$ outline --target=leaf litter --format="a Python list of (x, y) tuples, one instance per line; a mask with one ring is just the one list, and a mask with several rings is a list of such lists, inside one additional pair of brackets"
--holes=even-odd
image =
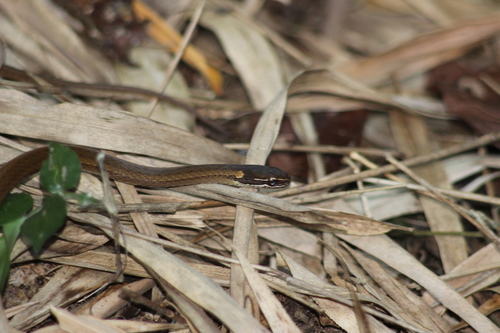
[[(498, 143), (498, 37), (500, 14), (496, 5), (482, 1), (424, 1), (413, 4), (396, 0), (343, 4), (339, 2), (290, 2), (180, 1), (158, 2), (78, 1), (0, 2), (0, 36), (3, 40), (0, 74), (0, 132), (2, 164), (22, 152), (51, 141), (87, 146), (118, 153), (121, 158), (152, 166), (213, 163), (268, 163), (289, 172), (295, 178), (290, 190), (262, 193), (216, 185), (203, 185), (169, 190), (143, 189), (118, 184), (111, 194), (118, 204), (123, 237), (116, 237), (109, 218), (101, 212), (82, 212), (71, 208), (67, 225), (35, 258), (21, 241), (15, 245), (10, 283), (4, 295), (0, 326), (31, 332), (58, 328), (68, 331), (143, 331), (147, 330), (263, 332), (440, 332), (459, 331), (498, 332), (496, 292), (499, 273), (497, 194)], [(79, 188), (102, 197), (98, 178), (86, 175)], [(107, 240), (120, 243), (125, 280), (117, 282), (115, 249)], [(19, 187), (41, 199), (36, 180)]]

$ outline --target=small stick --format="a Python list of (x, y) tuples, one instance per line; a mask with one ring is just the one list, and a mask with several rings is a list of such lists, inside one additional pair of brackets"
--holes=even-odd
[(500, 240), (493, 232), (493, 231), (471, 217), (462, 207), (450, 200), (441, 193), (425, 180), (418, 176), (412, 171), (407, 167), (392, 157), (388, 156), (387, 159), (390, 163), (405, 173), (414, 180), (418, 183), (425, 187), (432, 193), (433, 193), (438, 200), (446, 204), (457, 211), (460, 215), (471, 223), (487, 237), (498, 245), (500, 245)]
[[(335, 186), (356, 181), (368, 177), (375, 177), (387, 173), (397, 171), (397, 167), (393, 165), (389, 164), (373, 170), (368, 170), (358, 173), (324, 181), (289, 189), (275, 193), (273, 196), (282, 197), (321, 190)], [(426, 163), (447, 157), (482, 146), (487, 145), (500, 140), (500, 132), (496, 132), (488, 134), (467, 142), (443, 149), (437, 150), (433, 152), (404, 160), (400, 163), (405, 166), (409, 167)]]

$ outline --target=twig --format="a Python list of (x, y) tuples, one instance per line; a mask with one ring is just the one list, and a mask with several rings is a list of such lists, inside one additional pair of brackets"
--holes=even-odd
[[(318, 146), (301, 145), (275, 144), (273, 147), (273, 151), (279, 151), (313, 153), (332, 154), (345, 155), (349, 154), (353, 152), (358, 152), (365, 155), (372, 156), (379, 156), (384, 157), (388, 154), (398, 157), (403, 155), (401, 153), (395, 150), (389, 150), (369, 148), (357, 147), (344, 147), (329, 145), (316, 145)], [(226, 148), (234, 150), (245, 150), (249, 148), (249, 144), (245, 143), (229, 143), (224, 145)]]
[[(186, 48), (187, 47), (201, 16), (205, 5), (205, 1), (200, 1), (194, 12), (189, 25), (186, 30), (185, 36), (184, 37), (179, 48), (176, 53), (173, 59), (168, 66), (164, 81), (162, 85), (161, 93), (165, 93), (167, 87), (173, 75), (174, 71), (182, 57)], [(148, 106), (149, 110), (147, 118), (150, 118), (155, 108), (158, 103), (159, 99), (157, 97), (152, 100)]]
[(472, 224), (485, 235), (485, 236), (498, 245), (500, 245), (500, 239), (494, 234), (492, 230), (486, 227), (475, 219), (472, 218), (463, 208), (447, 198), (430, 184), (426, 181), (414, 173), (408, 168), (400, 162), (395, 159), (391, 157), (388, 157), (387, 160), (396, 167), (405, 173), (414, 180), (419, 183), (436, 196), (438, 200), (446, 204), (455, 210), (464, 218)]
[[(368, 170), (355, 174), (319, 182), (278, 192), (273, 195), (277, 197), (283, 197), (320, 190), (343, 184), (353, 182), (368, 177), (375, 177), (387, 173), (397, 171), (397, 168), (393, 165), (389, 164), (374, 170)], [(427, 163), (447, 157), (469, 150), (495, 142), (500, 140), (500, 132), (493, 133), (490, 133), (473, 140), (447, 148), (438, 150), (431, 153), (422, 155), (404, 160), (401, 164), (408, 167)]]
[[(481, 202), (494, 205), (500, 206), (500, 198), (479, 194), (466, 192), (462, 191), (445, 189), (439, 188), (435, 188), (436, 190), (445, 195), (461, 199), (472, 201)], [(426, 187), (416, 184), (411, 184), (398, 182), (390, 180), (369, 177), (363, 180), (366, 182), (382, 185), (391, 186), (396, 186), (400, 185), (412, 190), (426, 192)]]

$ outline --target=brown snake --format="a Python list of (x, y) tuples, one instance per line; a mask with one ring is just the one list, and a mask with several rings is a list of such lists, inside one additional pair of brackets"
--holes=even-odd
[[(105, 168), (111, 178), (128, 184), (147, 187), (164, 188), (199, 184), (216, 183), (239, 187), (245, 186), (265, 188), (283, 188), (289, 185), (290, 177), (287, 173), (277, 168), (258, 165), (245, 165), (215, 164), (184, 166), (168, 168), (153, 168), (132, 163), (109, 155), (105, 155), (104, 162)], [(24, 179), (40, 170), (42, 164), (49, 154), (49, 147), (41, 147), (24, 153), (9, 161), (0, 168), (0, 202)], [(78, 154), (83, 170), (95, 174), (99, 174), (99, 169), (96, 160), (99, 151), (87, 148), (72, 146), (67, 146)]]

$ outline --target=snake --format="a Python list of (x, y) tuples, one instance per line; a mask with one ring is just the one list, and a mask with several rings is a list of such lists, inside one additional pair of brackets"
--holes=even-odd
[[(228, 185), (235, 187), (245, 187), (279, 189), (287, 187), (290, 183), (291, 178), (289, 174), (278, 168), (260, 165), (214, 164), (190, 165), (176, 167), (162, 168), (150, 167), (133, 163), (110, 155), (104, 154), (104, 167), (111, 179), (132, 185), (153, 188), (165, 188), (214, 183)], [(4, 164), (0, 169), (0, 202), (23, 180), (39, 171), (43, 162), (49, 155), (49, 146), (44, 146), (23, 153)], [(97, 157), (100, 151), (88, 148), (68, 145), (77, 155), (81, 163), (83, 172), (100, 175)]]

